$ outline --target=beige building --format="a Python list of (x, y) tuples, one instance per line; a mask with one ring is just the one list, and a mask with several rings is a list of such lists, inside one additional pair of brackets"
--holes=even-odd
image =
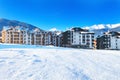
[(58, 34), (58, 32), (49, 32), (51, 31), (45, 32), (40, 30), (36, 28), (37, 29), (31, 30), (27, 30), (26, 28), (22, 28), (19, 26), (15, 26), (17, 27), (4, 27), (2, 31), (2, 42), (5, 43), (19, 44), (23, 44), (36, 45), (48, 45), (61, 46), (59, 45), (58, 44), (60, 40)]
[(4, 29), (2, 32), (2, 42), (5, 43), (6, 41), (6, 37), (7, 33)]
[(18, 26), (14, 28), (13, 27), (7, 28), (4, 27), (2, 31), (2, 41), (3, 43), (7, 43), (20, 44), (26, 44), (27, 43), (26, 39), (27, 40), (26, 36), (27, 34), (26, 30), (22, 29), (21, 30), (19, 26)]
[(44, 45), (44, 33), (42, 32), (38, 29), (32, 30), (30, 31), (25, 28), (21, 28), (20, 26), (15, 26), (17, 27), (8, 27), (10, 28), (5, 27), (3, 28), (2, 33), (2, 42), (5, 43), (21, 44), (38, 45)]

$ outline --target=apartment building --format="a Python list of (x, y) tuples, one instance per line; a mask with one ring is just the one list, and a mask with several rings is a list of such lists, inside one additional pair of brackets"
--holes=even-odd
[(120, 49), (120, 33), (119, 32), (115, 32), (114, 31), (110, 32), (108, 32), (104, 33), (102, 36), (97, 37), (97, 49)]
[(20, 44), (26, 44), (27, 43), (26, 39), (27, 41), (26, 35), (27, 37), (27, 33), (26, 29), (21, 28), (18, 26), (14, 27), (16, 28), (11, 27), (7, 28), (8, 27), (4, 27), (2, 31), (2, 41), (3, 43), (7, 43)]
[(63, 42), (62, 44), (63, 41), (63, 37), (62, 32), (59, 32), (55, 34), (57, 35), (56, 38), (56, 46), (62, 47)]
[(103, 36), (98, 36), (97, 39), (97, 49), (109, 49), (111, 45), (110, 43), (111, 41), (111, 34), (106, 33), (105, 32)]
[(44, 36), (43, 38), (44, 34), (44, 33), (38, 29), (36, 28), (35, 30), (31, 30), (31, 31), (26, 28), (21, 28), (20, 26), (12, 27), (7, 27), (7, 26), (3, 28), (2, 33), (2, 42), (5, 43), (21, 44), (38, 45), (44, 45)]
[(21, 28), (20, 26), (12, 27), (5, 26), (2, 31), (2, 42), (5, 43), (19, 44), (23, 44), (36, 45), (49, 45), (60, 46), (60, 41), (61, 41), (58, 33), (60, 32), (57, 31), (53, 32), (47, 31), (49, 32), (42, 31), (38, 29), (37, 28), (33, 30), (29, 30), (26, 28)]
[(63, 46), (70, 47), (84, 48), (93, 48), (94, 42), (94, 33), (92, 32), (90, 32), (87, 30), (79, 28), (75, 27), (77, 28), (73, 28), (64, 32), (63, 33)]
[(44, 35), (44, 45), (50, 45), (57, 46), (61, 46), (61, 42), (59, 41), (61, 41), (61, 37), (63, 36), (59, 35), (62, 33), (58, 31), (50, 32), (52, 31), (47, 31), (49, 32), (45, 32)]
[(44, 35), (44, 45), (53, 45), (52, 40), (53, 40), (52, 37), (53, 33), (51, 32), (45, 32)]
[(114, 49), (118, 50), (119, 49), (120, 51), (120, 35), (118, 36), (111, 37), (111, 49)]
[(63, 40), (62, 41), (62, 46), (65, 47), (71, 47), (71, 32), (72, 31), (68, 30), (62, 33)]
[(94, 46), (94, 33), (92, 32), (88, 32), (90, 31), (86, 30), (79, 28), (73, 28), (62, 33), (59, 31), (53, 31), (55, 32), (48, 31), (44, 32), (46, 31), (42, 31), (38, 29), (37, 28), (33, 30), (29, 30), (25, 28), (21, 28), (20, 26), (15, 26), (17, 27), (10, 27), (8, 28), (4, 27), (2, 31), (2, 42), (5, 43), (21, 44), (37, 45), (48, 45), (67, 47), (83, 48), (93, 48)]
[(31, 38), (31, 40), (33, 45), (44, 45), (44, 32), (39, 30), (40, 29), (35, 28), (37, 29), (31, 31), (32, 40)]

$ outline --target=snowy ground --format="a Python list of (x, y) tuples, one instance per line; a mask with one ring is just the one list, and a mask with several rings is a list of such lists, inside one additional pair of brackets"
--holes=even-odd
[(92, 50), (74, 49), (62, 48), (50, 47), (36, 46), (18, 45), (0, 44), (0, 80), (120, 80), (120, 51), (101, 50)]

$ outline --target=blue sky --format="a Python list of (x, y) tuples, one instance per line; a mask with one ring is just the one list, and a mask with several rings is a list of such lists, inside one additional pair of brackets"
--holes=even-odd
[(20, 21), (29, 23), (39, 27), (45, 30), (48, 30), (54, 27), (55, 27), (60, 30), (64, 30), (67, 28), (69, 28), (75, 26), (79, 26), (81, 27), (86, 26), (90, 26), (96, 24), (111, 24), (120, 23), (120, 0), (0, 0), (0, 18), (2, 18), (18, 20)]

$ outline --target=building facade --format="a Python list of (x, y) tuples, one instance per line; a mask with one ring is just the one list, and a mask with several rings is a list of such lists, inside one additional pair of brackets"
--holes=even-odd
[(50, 45), (62, 47), (67, 47), (82, 48), (94, 48), (94, 33), (92, 32), (90, 32), (87, 30), (79, 28), (73, 28), (64, 32), (61, 33), (60, 31), (53, 31), (55, 32), (47, 31), (42, 31), (38, 29), (37, 28), (33, 30), (29, 30), (25, 28), (21, 28), (20, 26), (18, 26), (14, 27), (4, 28), (2, 31), (2, 42), (5, 43), (20, 44), (36, 45)]
[(82, 48), (93, 48), (94, 40), (94, 33), (92, 32), (88, 32), (90, 31), (79, 28), (73, 28), (63, 33), (63, 46), (69, 47)]
[(59, 35), (57, 31), (53, 32), (47, 31), (49, 32), (42, 31), (38, 29), (37, 28), (33, 30), (29, 30), (25, 28), (21, 28), (20, 26), (12, 27), (5, 26), (2, 31), (2, 42), (5, 43), (20, 44), (36, 45), (49, 45), (60, 46), (60, 40), (61, 42)]
[(2, 33), (2, 41), (3, 43), (7, 43), (20, 44), (26, 44), (27, 42), (27, 37), (26, 39), (27, 33), (28, 32), (24, 29), (20, 29), (18, 26), (14, 28), (13, 27), (7, 28), (9, 29), (3, 28)]
[(43, 44), (48, 45), (59, 46), (60, 48), (61, 44), (61, 36), (62, 38), (61, 32), (57, 31), (52, 32), (50, 31), (46, 32), (44, 34), (44, 39), (45, 43)]
[(105, 34), (102, 36), (97, 37), (97, 49), (109, 49), (111, 45), (111, 43), (110, 45), (111, 39), (110, 40), (111, 36), (110, 34), (107, 35)]
[(68, 30), (62, 33), (63, 40), (62, 38), (62, 46), (65, 47), (71, 47), (71, 32), (72, 31)]
[(44, 45), (44, 39), (43, 41), (44, 37), (44, 34), (43, 36), (44, 32), (39, 30), (40, 29), (34, 29), (36, 30), (32, 30), (30, 33), (32, 37), (32, 39), (31, 40), (33, 45)]
[(101, 36), (97, 37), (97, 49), (120, 49), (120, 33), (119, 32), (115, 32), (111, 31), (113, 32), (107, 32), (105, 33)]

